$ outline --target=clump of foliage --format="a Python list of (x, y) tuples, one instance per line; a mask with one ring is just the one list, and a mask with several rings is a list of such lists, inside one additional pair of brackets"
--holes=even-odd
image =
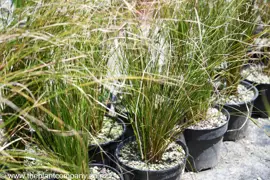
[[(71, 173), (88, 173), (88, 151), (89, 139), (94, 137), (101, 131), (106, 107), (104, 103), (108, 97), (107, 89), (103, 82), (106, 77), (108, 54), (105, 43), (109, 33), (113, 34), (117, 29), (109, 29), (110, 21), (111, 6), (100, 6), (96, 3), (88, 2), (70, 2), (62, 1), (56, 2), (48, 0), (40, 2), (32, 2), (16, 10), (13, 23), (2, 32), (0, 49), (2, 61), (1, 66), (1, 83), (4, 87), (3, 92), (8, 101), (3, 101), (5, 110), (2, 115), (5, 120), (5, 128), (11, 131), (10, 136), (14, 134), (19, 135), (18, 130), (22, 133), (21, 139), (24, 143), (29, 136), (29, 128), (34, 129), (36, 135), (35, 140), (39, 147), (56, 155), (53, 158), (65, 163), (60, 167)], [(25, 131), (21, 131), (22, 127), (26, 127)]]
[(270, 22), (270, 3), (268, 2), (266, 2), (262, 0), (258, 1), (257, 2), (258, 8), (259, 10), (259, 14), (263, 23), (267, 26), (265, 27), (270, 27), (268, 26)]
[[(59, 167), (71, 173), (88, 173), (88, 139), (98, 134), (102, 128), (103, 118), (107, 108), (103, 103), (107, 100), (106, 91), (109, 86), (115, 86), (111, 82), (118, 78), (119, 81), (123, 80), (123, 101), (128, 111), (128, 116), (133, 127), (142, 160), (151, 163), (158, 162), (167, 147), (184, 128), (205, 118), (207, 110), (211, 103), (210, 99), (213, 93), (212, 80), (216, 75), (215, 68), (225, 62), (228, 66), (225, 72), (221, 73), (226, 82), (226, 91), (232, 94), (237, 94), (236, 89), (240, 79), (240, 69), (244, 63), (243, 59), (246, 49), (246, 39), (252, 39), (254, 14), (252, 8), (252, 2), (248, 0), (216, 1), (212, 0), (204, 1), (141, 1), (136, 5), (128, 1), (111, 3), (106, 6), (103, 1), (84, 1), (46, 0), (42, 1), (28, 1), (22, 4), (18, 1), (13, 23), (2, 31), (0, 47), (0, 56), (2, 60), (0, 67), (0, 90), (5, 98), (1, 98), (4, 108), (2, 115), (5, 119), (5, 125), (11, 137), (14, 133), (19, 135), (18, 139), (24, 142), (28, 137), (27, 132), (31, 126), (36, 132), (35, 142), (49, 153), (51, 158), (60, 163)], [(119, 77), (107, 77), (109, 59), (120, 62), (122, 73)], [(16, 153), (8, 152), (10, 156), (2, 157), (10, 162), (15, 169), (24, 169), (21, 165), (13, 166), (17, 162), (11, 158)], [(120, 52), (117, 57), (111, 58), (115, 51)], [(26, 156), (22, 153), (17, 161)], [(27, 131), (20, 131), (23, 127)], [(113, 49), (116, 43), (118, 48)], [(5, 161), (1, 161), (6, 166)]]
[[(202, 120), (202, 114), (198, 111), (198, 105), (202, 109), (207, 109), (209, 102), (205, 100), (210, 98), (212, 88), (210, 83), (208, 83), (208, 72), (201, 66), (200, 55), (192, 52), (198, 51), (193, 42), (189, 41), (189, 24), (184, 21), (183, 15), (178, 11), (182, 4), (170, 1), (163, 2), (157, 6), (161, 9), (155, 9), (149, 12), (147, 19), (141, 18), (130, 26), (128, 30), (133, 32), (126, 35), (125, 44), (123, 48), (123, 60), (125, 65), (123, 73), (128, 75), (125, 81), (125, 85), (123, 99), (125, 107), (128, 111), (128, 118), (132, 125), (142, 160), (149, 163), (155, 163), (159, 161), (168, 146), (184, 128), (194, 123), (193, 119), (185, 120), (185, 117), (196, 116), (195, 120)], [(177, 20), (167, 20), (168, 16)], [(139, 30), (137, 27), (143, 27)], [(140, 36), (132, 36), (138, 34)], [(144, 24), (144, 26), (139, 25)]]
[(225, 80), (226, 92), (230, 95), (238, 95), (237, 87), (242, 79), (241, 74), (241, 70), (248, 60), (246, 55), (248, 47), (253, 39), (252, 35), (256, 24), (254, 23), (256, 18), (256, 13), (254, 10), (254, 1), (246, 0), (244, 1), (232, 1), (230, 5), (233, 7), (232, 12), (228, 12), (229, 18), (231, 20), (226, 28), (227, 33), (226, 34), (228, 37), (225, 43), (225, 47), (224, 58), (226, 59), (227, 67), (223, 73)]

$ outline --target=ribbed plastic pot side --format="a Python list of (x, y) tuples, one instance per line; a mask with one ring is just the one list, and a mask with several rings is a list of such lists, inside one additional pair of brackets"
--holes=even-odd
[(251, 89), (254, 93), (254, 97), (249, 101), (235, 104), (226, 103), (222, 105), (220, 103), (220, 106), (222, 106), (229, 112), (230, 116), (230, 120), (228, 125), (228, 129), (225, 135), (224, 136), (224, 141), (234, 141), (242, 139), (246, 136), (249, 122), (252, 113), (253, 107), (254, 102), (258, 96), (258, 90), (251, 84), (245, 81), (242, 81), (241, 84), (245, 86), (247, 89)]
[(218, 163), (218, 162), (220, 155), (220, 151), (223, 140), (223, 136), (226, 132), (228, 127), (228, 123), (230, 118), (230, 115), (226, 109), (222, 109), (223, 114), (225, 114), (227, 118), (227, 122), (222, 125), (218, 127), (209, 129), (189, 129), (189, 128), (184, 131), (184, 135), (188, 149), (189, 149), (189, 156), (186, 165), (186, 170), (189, 171), (193, 171), (197, 172), (203, 170), (204, 170), (215, 167)]
[(264, 118), (268, 118), (270, 114), (270, 84), (259, 83), (253, 82), (249, 80), (245, 79), (245, 81), (251, 84), (257, 88), (258, 92), (258, 96), (254, 101), (254, 106), (252, 112), (252, 117), (257, 118), (257, 117)]
[(119, 143), (121, 143), (124, 139), (125, 134), (126, 132), (126, 128), (125, 124), (121, 119), (117, 118), (117, 122), (122, 125), (123, 129), (123, 131), (119, 137), (118, 137), (114, 140), (98, 145), (91, 145), (90, 144), (88, 153), (89, 155), (90, 161), (93, 163), (103, 164), (108, 165), (113, 167), (117, 166), (116, 165), (115, 151)]

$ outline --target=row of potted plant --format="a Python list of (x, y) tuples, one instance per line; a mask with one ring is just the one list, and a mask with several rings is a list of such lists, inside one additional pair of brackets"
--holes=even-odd
[(270, 100), (269, 91), (269, 83), (268, 79), (269, 73), (269, 50), (270, 52), (269, 45), (269, 13), (270, 8), (269, 3), (258, 2), (257, 6), (258, 10), (258, 23), (259, 23), (254, 32), (256, 34), (253, 45), (252, 45), (248, 54), (250, 58), (250, 63), (243, 68), (242, 74), (246, 81), (254, 85), (258, 89), (259, 93), (258, 98), (254, 102), (254, 107), (252, 113), (252, 117), (257, 117), (268, 118), (269, 112), (269, 104)]
[[(17, 27), (17, 22), (26, 17), (16, 16), (13, 24), (2, 31), (4, 35), (1, 50), (3, 60), (1, 71), (3, 77), (1, 83), (3, 109), (1, 113), (5, 122), (3, 126), (10, 138), (9, 143), (5, 144), (1, 173), (17, 173), (26, 169), (67, 174), (89, 174), (98, 173), (103, 174), (105, 179), (109, 178), (103, 168), (109, 166), (117, 167), (121, 172), (116, 179), (178, 179), (187, 163), (187, 169), (197, 171), (214, 167), (217, 163), (224, 133), (227, 140), (236, 140), (244, 137), (254, 101), (259, 93), (251, 84), (241, 81), (241, 69), (247, 60), (246, 51), (254, 26), (255, 14), (249, 1), (225, 2), (173, 2), (169, 1), (113, 4), (101, 7), (94, 3), (67, 2), (60, 4), (49, 1), (43, 4), (25, 6), (28, 12), (33, 12), (28, 17), (24, 27)], [(42, 154), (21, 152), (30, 141), (46, 152)], [(89, 168), (89, 162), (104, 164), (99, 168)], [(41, 164), (25, 167), (25, 159)], [(116, 103), (111, 96), (111, 93), (116, 94)], [(183, 132), (186, 142), (179, 138)], [(29, 134), (29, 129), (34, 129), (34, 133)], [(108, 66), (110, 60), (115, 67)], [(116, 116), (112, 110), (113, 106), (116, 110)], [(227, 65), (224, 69), (216, 67)], [(116, 19), (110, 19), (113, 13)], [(17, 9), (22, 12), (26, 9)]]
[[(135, 47), (136, 53), (132, 53), (133, 57), (129, 57), (130, 49), (124, 54), (129, 60), (126, 68), (129, 75), (142, 77), (141, 81), (133, 82), (129, 82), (133, 89), (127, 93), (129, 97), (123, 97), (124, 103), (121, 105), (127, 109), (126, 115), (132, 125), (136, 139), (136, 144), (142, 149), (137, 149), (140, 153), (140, 158), (155, 165), (154, 159), (162, 164), (163, 160), (161, 155), (158, 161), (156, 158), (163, 148), (170, 137), (165, 139), (166, 135), (173, 137), (171, 130), (177, 124), (184, 133), (189, 153), (189, 157), (187, 163), (187, 169), (197, 171), (214, 167), (217, 163), (219, 155), (220, 146), (222, 142), (223, 136), (225, 133), (225, 140), (238, 140), (246, 135), (248, 122), (251, 114), (254, 99), (258, 97), (258, 91), (251, 84), (240, 81), (241, 77), (240, 71), (243, 65), (249, 59), (246, 59), (246, 49), (242, 44), (234, 40), (242, 41), (252, 34), (254, 24), (241, 24), (233, 19), (228, 26), (218, 27), (228, 21), (228, 18), (224, 19), (219, 19), (219, 22), (215, 19), (209, 22), (200, 22), (204, 25), (199, 25), (205, 35), (199, 38), (187, 39), (191, 37), (196, 37), (196, 27), (192, 23), (188, 23), (178, 17), (177, 25), (163, 22), (170, 30), (173, 29), (170, 33), (170, 48), (166, 47), (166, 43), (159, 45), (164, 48), (155, 54), (158, 59), (152, 58), (153, 54), (147, 54), (151, 48), (146, 45), (151, 43), (146, 43), (141, 47), (137, 47), (139, 43), (135, 43), (130, 47)], [(158, 177), (165, 179), (176, 179), (180, 177), (181, 173), (181, 168), (174, 166), (177, 168), (159, 169), (153, 165), (145, 168), (143, 164), (134, 162), (137, 159), (135, 155), (130, 155), (130, 159), (125, 155), (121, 154), (121, 150), (125, 153), (136, 154), (132, 148), (137, 148), (127, 143), (133, 144), (127, 140), (117, 148), (116, 155), (121, 166), (124, 166), (123, 171), (125, 179), (154, 179)], [(211, 13), (221, 14), (240, 15), (238, 18), (247, 18), (242, 21), (251, 21), (254, 17), (249, 6), (243, 8), (243, 4), (238, 4), (234, 2), (225, 5), (236, 7), (235, 12), (229, 8), (222, 11), (220, 7), (227, 7), (223, 4), (211, 4), (215, 7)], [(226, 107), (222, 110), (225, 115), (218, 113), (220, 109), (209, 109), (213, 103), (212, 97), (214, 93), (217, 93), (217, 104), (221, 107)], [(165, 75), (161, 73), (169, 73), (173, 80), (180, 80), (179, 87), (173, 88), (174, 85), (162, 79)], [(225, 62), (228, 66), (225, 70), (217, 75), (215, 71), (217, 66)], [(216, 92), (213, 88), (215, 77), (218, 77), (223, 87), (218, 86)], [(149, 30), (149, 39), (161, 38)], [(172, 54), (167, 55), (164, 62), (160, 63), (163, 59), (162, 52), (172, 52)], [(217, 32), (217, 37), (209, 40), (208, 32), (211, 36)], [(187, 6), (182, 6), (186, 11), (193, 12)], [(232, 35), (232, 41), (222, 38)], [(166, 34), (169, 30), (164, 32), (159, 29), (159, 34)], [(152, 44), (154, 51), (161, 49)], [(156, 27), (150, 25), (149, 29), (155, 31)], [(152, 81), (148, 82), (149, 79), (159, 80), (157, 83)], [(203, 19), (203, 15), (198, 10), (199, 17)], [(151, 14), (157, 14), (157, 12), (152, 12), (147, 15), (148, 19)], [(186, 51), (189, 52), (188, 59), (185, 55)], [(239, 33), (246, 30), (247, 34), (241, 34)], [(153, 77), (153, 74), (159, 74), (159, 77)], [(174, 121), (174, 115), (177, 115), (177, 121)], [(214, 119), (219, 119), (214, 123), (210, 121)], [(183, 170), (185, 161), (183, 158), (182, 163)], [(247, 12), (248, 16), (244, 16), (243, 12)], [(226, 30), (231, 28), (234, 29), (228, 32)], [(178, 27), (177, 31), (171, 27)], [(206, 51), (204, 45), (208, 43)], [(177, 102), (181, 104), (169, 105)], [(155, 145), (155, 141), (161, 144)], [(211, 53), (206, 54), (208, 49)], [(165, 62), (168, 58), (170, 63)], [(196, 18), (193, 22), (199, 21)], [(234, 28), (239, 25), (239, 29)], [(154, 153), (151, 158), (150, 153)], [(162, 146), (155, 149), (158, 145)], [(219, 11), (213, 11), (219, 8)], [(224, 17), (220, 15), (215, 17)], [(212, 27), (208, 29), (207, 25)], [(175, 130), (174, 133), (180, 133)], [(164, 154), (167, 153), (165, 148)], [(161, 71), (164, 69), (169, 71)], [(168, 126), (174, 124), (173, 127)], [(165, 128), (157, 128), (161, 126)], [(236, 34), (229, 34), (232, 32)], [(182, 122), (178, 120), (185, 120)], [(210, 29), (216, 27), (216, 29)]]

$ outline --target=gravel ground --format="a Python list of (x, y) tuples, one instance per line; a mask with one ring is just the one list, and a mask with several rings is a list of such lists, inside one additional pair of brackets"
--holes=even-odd
[(215, 168), (197, 173), (189, 172), (185, 172), (181, 179), (184, 180), (270, 180), (270, 119), (255, 119), (256, 125), (250, 121), (248, 132), (249, 131), (248, 136), (244, 139), (240, 140), (236, 142), (224, 142), (221, 152), (222, 156), (219, 163)]

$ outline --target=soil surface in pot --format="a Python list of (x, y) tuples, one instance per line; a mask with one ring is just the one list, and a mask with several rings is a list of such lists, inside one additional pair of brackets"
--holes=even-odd
[(209, 108), (207, 112), (205, 120), (202, 120), (195, 124), (191, 126), (189, 126), (189, 129), (193, 129), (197, 130), (204, 129), (210, 129), (214, 128), (219, 127), (226, 123), (226, 120), (227, 118), (222, 112), (215, 108)]
[(237, 104), (251, 101), (254, 97), (255, 95), (252, 89), (247, 88), (243, 85), (239, 84), (237, 90), (238, 88), (238, 93), (237, 97), (236, 95), (227, 96), (229, 95), (222, 95), (222, 94), (218, 97), (216, 97), (218, 103), (221, 104)]
[(121, 150), (119, 154), (119, 160), (123, 163), (131, 167), (142, 170), (153, 170), (151, 171), (158, 170), (164, 170), (169, 169), (178, 165), (184, 160), (185, 156), (185, 152), (183, 148), (178, 144), (174, 142), (171, 143), (167, 148), (162, 156), (162, 158), (159, 162), (155, 163), (148, 163), (144, 161), (141, 160), (140, 152), (138, 148), (137, 144), (135, 141), (125, 145)]
[(120, 124), (116, 121), (110, 118), (106, 117), (105, 118), (103, 124), (103, 126), (101, 132), (95, 137), (91, 139), (90, 140), (90, 144), (100, 144), (112, 141), (118, 138), (123, 132), (124, 131), (123, 128), (122, 124)]
[(108, 168), (104, 167), (93, 166), (95, 167), (90, 167), (90, 177), (89, 175), (90, 180), (119, 180), (121, 179), (118, 174)]
[(253, 65), (248, 67), (244, 69), (243, 69), (241, 73), (243, 77), (244, 77), (248, 80), (252, 82), (258, 83), (261, 84), (270, 84), (270, 76), (269, 76), (263, 72), (263, 70), (265, 66), (259, 65)]
[(269, 51), (270, 43), (270, 39), (268, 38), (255, 38), (255, 39), (251, 48), (251, 53), (249, 54), (257, 54), (264, 53), (266, 51), (267, 53), (267, 48)]

